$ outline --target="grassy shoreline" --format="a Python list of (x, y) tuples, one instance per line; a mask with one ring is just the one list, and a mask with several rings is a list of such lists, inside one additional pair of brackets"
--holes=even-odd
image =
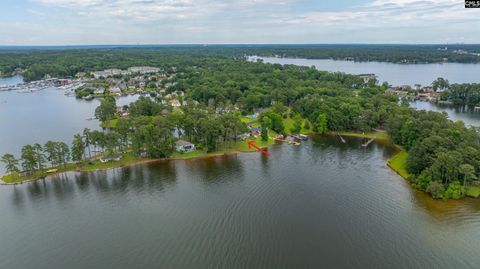
[[(43, 179), (49, 176), (57, 175), (62, 173), (75, 171), (80, 172), (84, 172), (108, 170), (112, 169), (165, 160), (186, 160), (198, 158), (221, 156), (242, 153), (255, 152), (256, 148), (249, 149), (246, 141), (240, 141), (233, 145), (227, 145), (227, 149), (223, 149), (223, 145), (219, 145), (220, 150), (213, 152), (207, 152), (203, 150), (196, 150), (192, 152), (184, 153), (174, 152), (171, 157), (154, 159), (137, 157), (130, 153), (126, 153), (120, 161), (110, 161), (106, 163), (99, 162), (99, 155), (92, 164), (79, 165), (72, 163), (67, 164), (65, 167), (56, 167), (43, 169), (32, 174), (24, 176), (22, 176), (18, 173), (4, 175), (0, 177), (0, 185), (16, 185)], [(261, 141), (260, 137), (258, 137), (254, 140), (256, 145), (261, 148), (267, 148), (275, 143), (272, 135), (268, 141)], [(53, 170), (58, 170), (51, 173), (47, 173), (47, 170)]]
[[(172, 156), (168, 158), (152, 159), (136, 157), (127, 153), (122, 160), (115, 162), (100, 163), (97, 159), (94, 164), (87, 164), (83, 166), (78, 166), (75, 164), (69, 164), (65, 167), (57, 167), (58, 171), (54, 173), (46, 173), (47, 169), (43, 170), (31, 175), (21, 177), (19, 176), (5, 175), (0, 178), (0, 185), (16, 185), (43, 179), (49, 176), (57, 175), (62, 173), (74, 171), (81, 172), (85, 172), (107, 170), (166, 160), (187, 160), (199, 158), (204, 158), (242, 153), (256, 152), (256, 149), (249, 149), (246, 141), (241, 141), (234, 145), (230, 145), (225, 149), (209, 153), (202, 150), (196, 150), (192, 152), (184, 153), (175, 152)], [(387, 166), (404, 179), (408, 181), (411, 176), (406, 169), (406, 162), (408, 157), (408, 153), (405, 149), (393, 143), (391, 144), (398, 149), (398, 152), (391, 157), (387, 162)], [(356, 137), (379, 140), (387, 141), (391, 142), (390, 138), (386, 132), (382, 131), (376, 131), (367, 133), (347, 132), (330, 132), (326, 135), (338, 135), (348, 137)], [(468, 186), (466, 192), (466, 196), (476, 198), (480, 197), (480, 186)], [(261, 141), (260, 136), (254, 140), (257, 146), (268, 149), (268, 147), (274, 144), (274, 137), (270, 136), (268, 141)], [(218, 146), (222, 148), (223, 144)]]

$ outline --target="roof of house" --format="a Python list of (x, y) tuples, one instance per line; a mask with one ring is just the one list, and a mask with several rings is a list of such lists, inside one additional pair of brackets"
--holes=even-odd
[(186, 146), (193, 145), (192, 143), (187, 141), (181, 140), (177, 140), (175, 143), (176, 146)]

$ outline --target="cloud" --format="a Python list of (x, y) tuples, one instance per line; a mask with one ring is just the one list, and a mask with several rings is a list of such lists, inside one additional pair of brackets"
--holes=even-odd
[(463, 3), (455, 0), (439, 0), (435, 1), (411, 0), (376, 0), (370, 3), (353, 7), (347, 10), (335, 12), (315, 11), (302, 14), (294, 18), (285, 19), (284, 23), (295, 24), (310, 24), (324, 25), (328, 26), (342, 24), (339, 26), (374, 27), (399, 26), (406, 27), (417, 26), (422, 27), (442, 23), (440, 24), (446, 25), (457, 22), (478, 21), (478, 15), (463, 8)]
[[(468, 10), (463, 7), (463, 2), (455, 0), (372, 0), (363, 4), (340, 4), (332, 0), (322, 0), (321, 5), (318, 0), (75, 0), (18, 0), (30, 2), (28, 13), (40, 16), (42, 12), (48, 15), (48, 20), (34, 21), (41, 24), (36, 31), (26, 29), (23, 34), (31, 39), (57, 44), (156, 43), (302, 43), (371, 42), (383, 43), (394, 42), (438, 42), (462, 39), (466, 42), (480, 42), (480, 38), (471, 34), (473, 27), (479, 28), (480, 24), (478, 10), (472, 9)], [(31, 41), (19, 37), (18, 43), (26, 43)], [(14, 32), (8, 26), (2, 32)], [(0, 22), (8, 25), (8, 21), (2, 20), (0, 11)], [(0, 44), (6, 39), (0, 36)]]

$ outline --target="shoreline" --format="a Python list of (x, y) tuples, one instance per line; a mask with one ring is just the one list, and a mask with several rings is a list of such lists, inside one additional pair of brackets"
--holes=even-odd
[[(89, 170), (84, 169), (77, 167), (63, 171), (52, 173), (47, 174), (43, 177), (36, 178), (23, 180), (16, 182), (5, 182), (3, 179), (4, 175), (0, 177), (0, 186), (5, 186), (20, 185), (41, 180), (44, 180), (50, 177), (70, 172), (75, 172), (84, 173), (100, 171), (106, 171), (121, 168), (129, 167), (157, 162), (168, 161), (195, 160), (193, 159), (210, 158), (215, 157), (235, 155), (243, 153), (253, 153), (258, 152), (253, 150), (249, 151), (236, 150), (232, 150), (232, 151), (205, 153), (205, 155), (184, 157), (174, 157), (154, 159), (138, 159), (134, 161), (126, 163), (111, 166), (111, 167), (93, 169)], [(268, 147), (260, 147), (263, 149), (268, 149)]]
[[(72, 169), (67, 169), (63, 171), (47, 174), (43, 177), (24, 180), (16, 182), (5, 182), (3, 179), (4, 175), (0, 177), (0, 186), (11, 186), (20, 185), (41, 180), (50, 179), (54, 176), (70, 172), (89, 173), (87, 172), (106, 171), (121, 168), (129, 167), (157, 162), (168, 161), (173, 161), (190, 160), (206, 158), (211, 158), (235, 155), (245, 153), (256, 153), (256, 150), (230, 150), (232, 151), (227, 151), (208, 153), (204, 153), (204, 155), (189, 156), (185, 157), (177, 156), (165, 158), (153, 159), (136, 159), (130, 162), (117, 164), (113, 163), (109, 167), (93, 169), (84, 169), (80, 167), (76, 167)], [(329, 132), (325, 135), (334, 136), (338, 136), (353, 137), (371, 139), (379, 141), (387, 142), (398, 151), (386, 161), (387, 168), (389, 168), (405, 181), (409, 183), (410, 188), (415, 189), (409, 180), (409, 175), (405, 168), (405, 161), (409, 154), (400, 146), (392, 142), (385, 131), (376, 131), (368, 133), (348, 132)], [(276, 142), (268, 143), (268, 146), (261, 146), (262, 149), (267, 149)], [(471, 197), (466, 195), (464, 198)]]
[[(76, 172), (85, 173), (99, 171), (106, 171), (114, 169), (128, 167), (156, 162), (167, 161), (192, 160), (195, 159), (216, 157), (234, 155), (242, 153), (254, 153), (258, 151), (251, 149), (253, 150), (238, 150), (224, 151), (209, 153), (205, 153), (201, 155), (184, 157), (178, 156), (173, 156), (168, 158), (152, 159), (136, 159), (130, 162), (124, 163), (117, 163), (119, 164), (112, 163), (112, 165), (104, 168), (90, 169), (85, 169), (81, 167), (77, 167), (52, 173), (46, 174), (44, 176), (37, 178), (22, 180), (15, 182), (6, 182), (2, 179), (7, 175), (0, 176), (0, 186), (5, 186), (20, 185), (32, 182), (46, 179), (50, 177), (69, 172)], [(328, 132), (326, 135), (353, 137), (368, 138), (383, 141), (389, 141), (388, 134), (384, 131), (375, 131), (367, 133), (349, 132)], [(269, 138), (273, 141), (268, 140), (268, 146), (259, 146), (263, 149), (267, 149), (272, 145), (276, 143), (272, 138)], [(390, 143), (395, 147), (399, 148), (396, 144)], [(316, 135), (312, 133), (308, 133), (309, 136)]]

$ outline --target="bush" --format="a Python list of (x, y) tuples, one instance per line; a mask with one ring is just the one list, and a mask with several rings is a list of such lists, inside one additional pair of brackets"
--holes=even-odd
[(304, 124), (304, 129), (309, 130), (310, 130), (311, 127), (309, 122), (307, 119)]
[(411, 181), (414, 187), (423, 191), (427, 191), (428, 192), (427, 188), (429, 187), (430, 183), (432, 183), (432, 177), (428, 174), (424, 172), (425, 173), (423, 173), (416, 177), (412, 177)]
[(455, 181), (451, 183), (450, 183), (447, 189), (444, 194), (444, 197), (448, 199), (459, 199), (464, 197), (465, 195), (465, 188), (461, 185), (459, 181)]
[(431, 196), (435, 199), (443, 199), (444, 197), (445, 188), (444, 188), (443, 184), (437, 181), (431, 181), (426, 189), (427, 192), (431, 194)]

